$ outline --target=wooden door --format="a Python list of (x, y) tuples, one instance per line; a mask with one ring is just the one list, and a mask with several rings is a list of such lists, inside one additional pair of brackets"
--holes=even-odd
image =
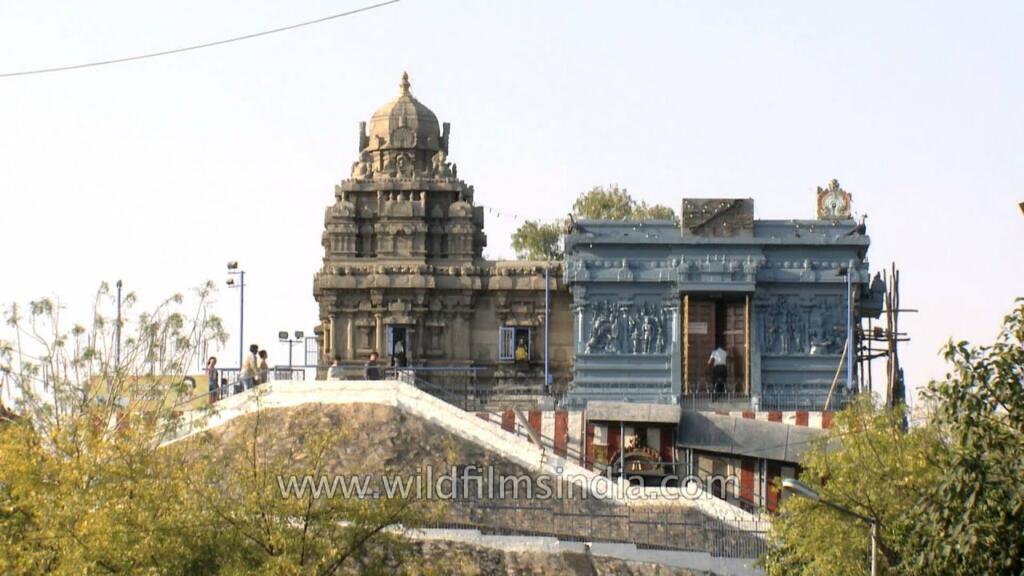
[(710, 372), (707, 362), (715, 345), (716, 321), (716, 310), (714, 300), (703, 300), (690, 296), (689, 301), (688, 322), (685, 328), (686, 332), (684, 340), (687, 348), (684, 358), (684, 369), (690, 392), (707, 392), (711, 391)]
[(725, 391), (729, 394), (743, 394), (747, 366), (746, 351), (747, 353), (746, 339), (745, 300), (720, 302), (719, 306), (723, 309), (722, 341), (728, 355), (728, 374)]

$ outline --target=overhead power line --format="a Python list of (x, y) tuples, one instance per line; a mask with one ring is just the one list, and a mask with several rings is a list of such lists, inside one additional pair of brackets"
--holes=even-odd
[(281, 27), (210, 42), (167, 50), (113, 59), (57, 67), (4, 73), (0, 73), (0, 78), (32, 75), (65, 71), (127, 62), (163, 56), (212, 47), (256, 38), (317, 24), (383, 7), (402, 0), (388, 0), (382, 2), (308, 21)]

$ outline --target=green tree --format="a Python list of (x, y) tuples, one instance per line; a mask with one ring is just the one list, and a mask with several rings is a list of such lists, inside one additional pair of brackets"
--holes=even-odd
[[(1019, 300), (1016, 309), (1007, 316), (993, 346), (973, 346), (966, 342), (947, 343), (942, 353), (952, 368), (944, 380), (930, 383), (926, 396), (932, 411), (927, 421), (904, 432), (902, 409), (876, 408), (864, 401), (840, 413), (827, 438), (817, 443), (806, 457), (800, 478), (823, 496), (865, 516), (879, 518), (882, 573), (920, 575), (1024, 574), (1024, 423), (1024, 300)], [(806, 500), (791, 498), (784, 501), (772, 528), (770, 549), (762, 561), (769, 574), (853, 574), (866, 572), (868, 533), (863, 523)]]
[(564, 224), (560, 222), (550, 223), (543, 223), (531, 220), (524, 223), (512, 234), (512, 245), (518, 259), (533, 260), (557, 260), (562, 258), (561, 238), (564, 228)]
[[(607, 186), (596, 186), (581, 195), (574, 201), (571, 214), (575, 219), (606, 220), (649, 220), (653, 219), (670, 220), (678, 223), (678, 218), (672, 209), (663, 205), (649, 205), (644, 201), (637, 202), (626, 189), (615, 184)], [(548, 223), (528, 220), (516, 230), (512, 237), (512, 245), (519, 259), (541, 260), (560, 259), (563, 255), (561, 244), (561, 238), (567, 224), (565, 220)]]
[[(815, 442), (804, 458), (800, 479), (819, 493), (824, 498), (879, 521), (880, 561), (884, 573), (900, 565), (902, 558), (908, 553), (907, 540), (914, 503), (935, 478), (936, 472), (926, 457), (940, 445), (932, 427), (919, 427), (903, 432), (903, 412), (901, 408), (878, 408), (864, 398), (838, 414), (828, 434)], [(771, 530), (769, 551), (762, 561), (769, 575), (811, 575), (858, 574), (867, 572), (870, 540), (869, 527), (861, 521), (805, 499), (790, 497), (784, 499)]]
[[(432, 508), (407, 499), (284, 498), (275, 480), (279, 474), (317, 476), (342, 442), (337, 431), (298, 425), (299, 439), (283, 454), (271, 451), (259, 425), (262, 410), (239, 424), (235, 441), (222, 442), (206, 432), (177, 439), (194, 393), (184, 379), (198, 341), (223, 338), (219, 320), (209, 312), (211, 285), (206, 285), (189, 298), (174, 296), (147, 313), (133, 313), (134, 295), (123, 309), (121, 355), (114, 355), (115, 327), (109, 290), (102, 286), (96, 300), (91, 327), (62, 328), (61, 306), (48, 300), (33, 301), (25, 314), (13, 306), (6, 315), (11, 338), (0, 342), (0, 383), (5, 397), (14, 400), (0, 427), (0, 574), (160, 573), (165, 574), (217, 573), (332, 574), (345, 570), (373, 571), (400, 563), (405, 541), (392, 528), (418, 523)], [(215, 406), (189, 413), (201, 422), (216, 411)]]
[(1024, 299), (1018, 299), (1016, 309), (1005, 318), (996, 342), (989, 346), (973, 346), (964, 341), (947, 343), (942, 353), (953, 368), (944, 380), (931, 383), (927, 394), (935, 408), (933, 419), (943, 439), (943, 449), (929, 454), (929, 461), (937, 476), (914, 512), (916, 521), (911, 540), (916, 552), (911, 563), (913, 573), (931, 575), (1024, 574)]
[(625, 188), (621, 188), (616, 184), (605, 186), (596, 186), (576, 199), (573, 205), (573, 213), (576, 218), (582, 219), (605, 220), (630, 220), (663, 219), (677, 221), (676, 213), (669, 207), (662, 205), (649, 205), (645, 202), (636, 202)]

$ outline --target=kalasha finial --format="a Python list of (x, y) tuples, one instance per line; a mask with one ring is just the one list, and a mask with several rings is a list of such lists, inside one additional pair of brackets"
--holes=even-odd
[(402, 77), (400, 85), (400, 93), (403, 95), (408, 95), (410, 92), (410, 84), (408, 74), (407, 72), (403, 71)]

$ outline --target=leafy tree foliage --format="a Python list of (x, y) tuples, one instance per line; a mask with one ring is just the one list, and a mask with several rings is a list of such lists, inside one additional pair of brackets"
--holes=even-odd
[(512, 244), (518, 259), (539, 260), (557, 260), (562, 258), (561, 237), (564, 230), (564, 224), (559, 222), (551, 223), (543, 223), (530, 220), (521, 225), (512, 235)]
[(929, 460), (937, 475), (915, 513), (917, 520), (912, 540), (916, 553), (911, 564), (915, 574), (1024, 574), (1024, 299), (1020, 299), (1013, 313), (1006, 317), (996, 342), (990, 346), (973, 346), (964, 341), (948, 343), (943, 352), (952, 369), (945, 379), (930, 385), (929, 396), (935, 407), (934, 421), (943, 438), (943, 449), (931, 454)]
[(645, 202), (634, 200), (625, 188), (621, 188), (617, 185), (611, 185), (606, 187), (596, 186), (576, 199), (573, 205), (573, 214), (579, 219), (612, 220), (634, 220), (663, 219), (677, 221), (676, 213), (670, 208), (663, 205), (649, 205)]
[[(901, 409), (876, 408), (866, 397), (837, 414), (827, 436), (817, 440), (805, 458), (800, 479), (826, 499), (866, 516), (879, 519), (880, 565), (884, 567), (897, 566), (905, 553), (910, 503), (922, 494), (936, 475), (926, 458), (939, 444), (932, 428), (922, 427), (903, 432), (903, 413)], [(772, 527), (770, 551), (763, 562), (770, 575), (805, 575), (861, 574), (867, 572), (870, 547), (870, 527), (861, 521), (805, 499), (785, 497)]]
[[(947, 344), (942, 352), (952, 368), (944, 380), (929, 384), (927, 396), (933, 411), (927, 422), (904, 431), (902, 409), (875, 408), (864, 401), (839, 414), (827, 440), (819, 441), (807, 455), (800, 478), (825, 498), (879, 521), (882, 573), (916, 575), (1024, 574), (1024, 339), (1024, 300), (1019, 300), (1016, 308), (1006, 319), (994, 345), (975, 347), (964, 341)], [(769, 574), (825, 575), (866, 573), (869, 541), (867, 525), (808, 500), (787, 498), (772, 529), (770, 551), (762, 560)]]
[[(298, 430), (303, 440), (286, 455), (269, 453), (257, 413), (237, 442), (221, 442), (209, 432), (180, 438), (183, 408), (191, 405), (193, 392), (183, 381), (198, 341), (225, 339), (219, 320), (209, 312), (212, 286), (206, 285), (188, 298), (175, 295), (149, 312), (134, 314), (134, 294), (125, 299), (120, 356), (115, 351), (116, 314), (106, 285), (97, 294), (91, 327), (62, 328), (61, 306), (50, 300), (33, 301), (25, 314), (11, 306), (6, 315), (10, 338), (0, 342), (0, 396), (9, 404), (0, 421), (0, 574), (83, 574), (88, 573), (251, 574), (333, 574), (345, 570), (379, 572), (399, 559), (405, 546), (392, 527), (418, 523), (432, 509), (406, 499), (283, 498), (276, 480), (278, 474), (301, 475), (322, 472), (327, 453), (341, 444), (339, 432), (308, 427)], [(216, 411), (213, 406), (198, 414), (199, 422)]]
[[(638, 202), (629, 194), (627, 190), (616, 185), (605, 186), (596, 186), (579, 196), (573, 203), (572, 216), (577, 219), (612, 220), (645, 220), (658, 219), (678, 221), (676, 214), (672, 209), (663, 205), (650, 205), (642, 201)], [(528, 220), (516, 230), (512, 237), (512, 245), (519, 259), (541, 260), (560, 259), (563, 255), (560, 243), (567, 221), (559, 221), (546, 223)]]

